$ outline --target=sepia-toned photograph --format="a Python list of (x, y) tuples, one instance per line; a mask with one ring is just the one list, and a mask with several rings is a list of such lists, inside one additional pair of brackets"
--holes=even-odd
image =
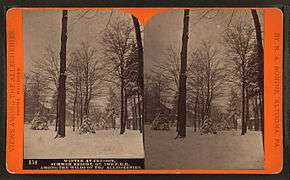
[(24, 163), (27, 168), (44, 168), (38, 165), (43, 163), (46, 168), (51, 168), (52, 160), (77, 160), (87, 159), (116, 161), (105, 161), (111, 167), (94, 164), (93, 168), (89, 165), (72, 167), (70, 168), (115, 169), (264, 169), (264, 65), (263, 44), (264, 22), (262, 10), (237, 10), (216, 9), (194, 10), (185, 9), (166, 11), (152, 17), (143, 28), (135, 16), (116, 10), (23, 10), (24, 84), (24, 101), (25, 105), (24, 122)]
[(143, 80), (142, 47), (143, 29), (136, 18), (130, 14), (112, 10), (23, 10), (23, 39), (25, 79), (24, 97), (25, 105), (24, 132), (24, 159), (136, 159), (144, 160), (143, 131)]
[(257, 10), (234, 10), (218, 9), (192, 10), (186, 9), (184, 10), (174, 10), (161, 13), (153, 17), (146, 25), (144, 31), (144, 92), (145, 104), (144, 125), (145, 161), (145, 169), (264, 169), (263, 132), (264, 110), (263, 41), (264, 24), (263, 11)]

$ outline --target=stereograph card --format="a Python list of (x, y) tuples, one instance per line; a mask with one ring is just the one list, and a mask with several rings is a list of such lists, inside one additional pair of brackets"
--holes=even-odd
[(10, 173), (33, 174), (70, 174), (74, 173), (87, 174), (149, 174), (153, 173), (210, 174), (271, 174), (280, 172), (283, 164), (282, 90), (283, 50), (283, 13), (277, 8), (45, 8), (11, 8), (6, 13), (7, 31), (7, 141), (6, 145), (7, 169)]

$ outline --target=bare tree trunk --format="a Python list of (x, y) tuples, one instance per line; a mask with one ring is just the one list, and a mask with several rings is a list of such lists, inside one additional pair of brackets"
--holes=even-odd
[(198, 102), (197, 111), (198, 125), (198, 129), (200, 130), (201, 129), (201, 125), (203, 120), (202, 117), (203, 119), (202, 114), (202, 92), (200, 92), (200, 97)]
[(73, 109), (73, 131), (75, 131), (76, 121), (76, 110), (77, 96), (78, 92), (77, 83), (76, 81), (76, 87), (74, 88), (76, 88), (74, 100)]
[(262, 96), (264, 95), (260, 94), (259, 97), (259, 105), (260, 119), (260, 126), (262, 133), (263, 136), (264, 134), (264, 123), (263, 118), (264, 114), (261, 113), (264, 112), (264, 108), (263, 97)]
[(116, 123), (115, 118), (113, 113), (112, 118), (112, 128), (115, 129), (116, 129)]
[(252, 130), (252, 125), (250, 120), (249, 119), (249, 114), (250, 116), (249, 112), (250, 114), (249, 109), (250, 109), (249, 106), (249, 97), (248, 93), (249, 95), (247, 88), (246, 91), (246, 126), (245, 124), (247, 130), (248, 129)]
[[(77, 102), (76, 102), (76, 127), (77, 127), (77, 129), (79, 129), (79, 119), (80, 119), (80, 112), (79, 112), (79, 101), (77, 100)], [(78, 98), (77, 98), (78, 99)]]
[(127, 90), (125, 90), (124, 106), (124, 118), (125, 126), (124, 124), (125, 128), (127, 125), (127, 129), (130, 129), (130, 122), (128, 120), (128, 97)]
[(246, 132), (247, 127), (246, 125), (245, 110), (246, 106), (245, 108), (245, 97), (246, 99), (245, 94), (245, 83), (243, 79), (242, 86), (242, 130), (241, 135), (244, 135)]
[(137, 130), (138, 123), (137, 118), (136, 103), (135, 96), (133, 96), (133, 102), (131, 99), (131, 105), (133, 117), (133, 121), (132, 126), (133, 124), (133, 130)]
[(258, 50), (258, 54), (259, 72), (259, 78), (260, 96), (260, 107), (261, 125), (262, 137), (264, 140), (264, 51), (263, 47), (262, 38), (261, 26), (258, 15), (256, 10), (252, 9), (251, 12), (254, 22), (255, 26), (256, 36)]
[(197, 126), (200, 131), (201, 127), (201, 114), (197, 114), (198, 120), (198, 125)]
[(83, 121), (83, 98), (82, 85), (82, 81), (80, 78), (80, 127), (82, 125)]
[(177, 101), (175, 102), (176, 104), (176, 111), (175, 109), (176, 113), (175, 111), (176, 121), (176, 128), (177, 136), (179, 136), (180, 126), (180, 121), (178, 120), (179, 106), (180, 106), (179, 103), (180, 103), (179, 98), (179, 89), (178, 87), (178, 92), (176, 93), (177, 95)]
[(196, 132), (197, 128), (197, 121), (198, 121), (197, 117), (198, 119), (197, 114), (198, 102), (199, 96), (199, 92), (198, 90), (196, 97), (195, 105), (194, 110), (194, 124), (193, 122), (194, 128), (194, 132)]
[(56, 108), (56, 113), (55, 128), (56, 133), (58, 129), (59, 114), (59, 87), (57, 90), (58, 92), (57, 93)]
[(181, 60), (181, 64), (179, 82), (179, 89), (178, 108), (178, 115), (177, 120), (179, 125), (177, 136), (182, 138), (186, 137), (186, 83), (187, 73), (186, 75), (187, 67), (187, 50), (189, 34), (189, 9), (185, 9), (187, 10), (184, 10), (183, 29), (182, 41)]
[(144, 105), (145, 107), (144, 90), (144, 86), (143, 67), (143, 49), (141, 32), (140, 25), (138, 19), (134, 16), (132, 16), (132, 18), (135, 30), (137, 46), (138, 50), (138, 54), (139, 64), (138, 69), (139, 67), (138, 85), (140, 87), (140, 91), (143, 105), (142, 106), (142, 110), (141, 107), (139, 93), (138, 94), (138, 106), (140, 111), (139, 112), (139, 122), (140, 124), (139, 129), (142, 134), (143, 130), (143, 124), (145, 117), (145, 110)]
[(211, 70), (211, 66), (210, 59), (207, 59), (207, 74), (206, 72), (207, 76), (206, 80), (207, 86), (206, 101), (206, 114), (209, 121), (211, 119), (210, 115), (211, 117), (210, 110), (211, 109), (210, 104), (211, 104), (210, 99), (211, 94), (210, 93), (210, 86)]
[(67, 35), (67, 23), (68, 19), (67, 10), (63, 10), (62, 23), (61, 43), (60, 58), (60, 70), (59, 89), (59, 125), (57, 133), (57, 137), (65, 137), (65, 125), (66, 121), (65, 117), (66, 113), (66, 87), (65, 83), (66, 79), (66, 55)]
[(86, 60), (87, 62), (86, 61), (85, 76), (85, 100), (84, 109), (86, 117), (88, 118), (89, 104), (89, 84), (88, 80), (89, 82), (88, 78), (89, 74), (88, 73), (89, 69), (88, 71), (89, 67), (88, 60)]
[(125, 125), (124, 118), (124, 97), (123, 88), (121, 84), (121, 108), (120, 123), (120, 134), (124, 134), (125, 130), (125, 128), (124, 123)]
[(90, 104), (92, 96), (92, 85), (89, 85), (89, 89), (87, 103), (87, 107), (86, 114), (88, 118), (90, 114)]
[[(139, 115), (140, 113), (138, 107), (138, 92), (137, 95), (134, 100), (135, 109), (136, 115), (137, 130), (141, 130), (141, 122), (139, 120)], [(149, 107), (147, 107), (147, 112), (151, 112), (151, 113), (148, 115), (152, 117), (152, 111), (153, 110), (149, 110), (148, 111)], [(137, 97), (137, 102), (136, 100)]]
[(206, 106), (205, 95), (203, 91), (202, 93), (202, 99), (201, 106), (202, 104), (201, 113), (201, 128), (203, 125), (205, 120), (206, 110)]
[(138, 110), (139, 113), (138, 114), (139, 130), (141, 133), (142, 133), (144, 129), (143, 124), (144, 122), (142, 120), (142, 114), (143, 112), (141, 106), (140, 94), (138, 92), (137, 94), (137, 98), (138, 102), (137, 100)]
[(234, 128), (237, 132), (238, 127), (237, 118), (236, 120), (235, 115), (232, 116), (232, 120), (234, 127)]
[(258, 99), (257, 101), (258, 97), (259, 96), (255, 96), (254, 104), (255, 108), (254, 107), (255, 120), (255, 124), (254, 125), (255, 131), (259, 131), (259, 125), (260, 127), (259, 118), (259, 114)]
[(121, 108), (120, 123), (120, 134), (124, 134), (125, 132), (125, 128), (124, 113), (124, 80), (123, 76), (124, 72), (123, 74), (124, 69), (122, 68), (124, 68), (123, 65), (123, 60), (121, 60), (121, 66), (120, 64), (121, 72), (121, 89), (120, 87), (121, 93)]

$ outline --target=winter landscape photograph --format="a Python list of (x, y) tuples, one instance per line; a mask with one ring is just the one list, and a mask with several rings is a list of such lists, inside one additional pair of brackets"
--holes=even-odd
[(152, 17), (143, 28), (136, 17), (130, 14), (115, 10), (56, 10), (23, 10), (23, 39), (25, 80), (24, 95), (24, 159), (142, 159), (146, 169), (264, 169), (264, 163), (264, 50), (263, 45), (264, 22), (262, 10), (223, 9), (175, 10), (163, 12)]
[(232, 10), (228, 9), (196, 10), (174, 10), (161, 13), (153, 17), (146, 25), (144, 29), (144, 107), (145, 111), (144, 120), (145, 168), (150, 169), (263, 169), (264, 165), (263, 134), (264, 114), (263, 45), (263, 11), (255, 10)]
[(24, 133), (24, 159), (71, 159), (80, 158), (103, 159), (116, 159), (120, 158), (131, 159), (144, 159), (143, 132), (143, 64), (142, 29), (137, 18), (129, 14), (112, 10), (23, 10), (23, 38), (25, 78), (24, 98), (25, 104)]

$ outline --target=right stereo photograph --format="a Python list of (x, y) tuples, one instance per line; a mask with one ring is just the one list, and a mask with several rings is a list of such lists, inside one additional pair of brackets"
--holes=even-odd
[(174, 10), (163, 12), (153, 17), (146, 25), (144, 29), (144, 133), (145, 159), (145, 169), (264, 169), (264, 146), (263, 142), (264, 122), (264, 56), (263, 48), (264, 18), (262, 10), (240, 9), (228, 9), (192, 10), (186, 9), (184, 10)]

